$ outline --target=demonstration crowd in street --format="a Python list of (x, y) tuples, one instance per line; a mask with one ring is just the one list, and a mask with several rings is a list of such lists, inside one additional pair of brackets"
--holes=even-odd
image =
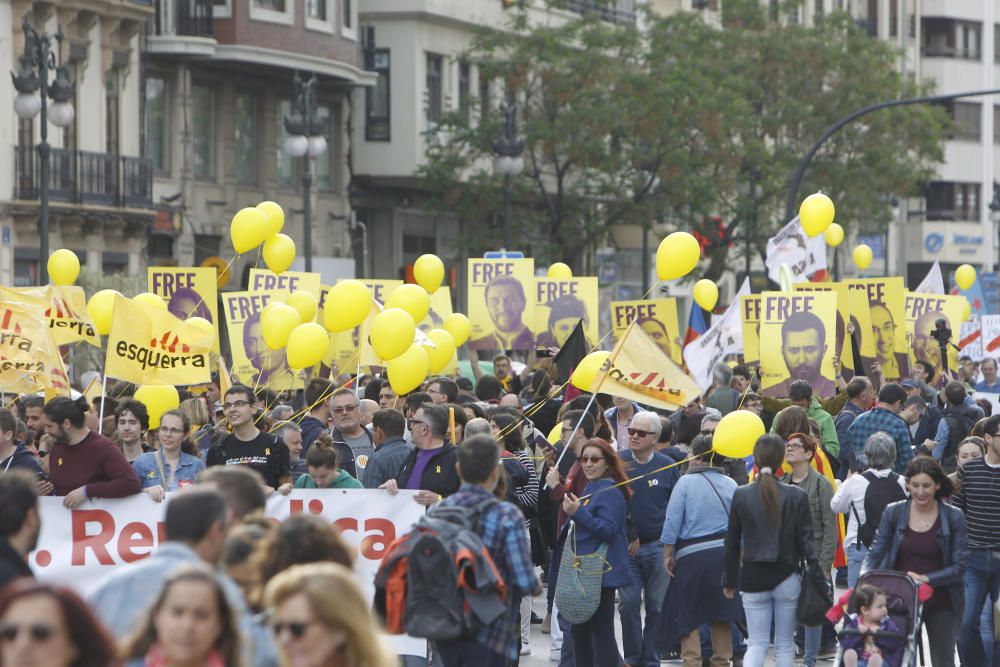
[[(532, 624), (551, 637), (550, 659), (562, 665), (650, 667), (675, 656), (686, 666), (740, 664), (759, 667), (773, 646), (777, 666), (788, 667), (798, 652), (810, 667), (837, 642), (828, 622), (801, 628), (796, 612), (804, 570), (818, 567), (826, 579), (852, 589), (871, 570), (896, 570), (927, 586), (921, 611), (932, 666), (954, 665), (956, 646), (964, 666), (994, 665), (993, 604), (1000, 587), (1000, 419), (972, 391), (1000, 392), (996, 361), (964, 359), (950, 380), (924, 364), (900, 382), (838, 377), (838, 395), (822, 402), (803, 379), (791, 382), (788, 401), (756, 394), (756, 375), (738, 363), (716, 365), (713, 389), (670, 415), (604, 394), (563, 400), (544, 367), (513, 373), (509, 357), (499, 356), (475, 384), (466, 378), (433, 377), (418, 391), (399, 397), (381, 377), (310, 381), (303, 391), (278, 394), (241, 385), (191, 387), (151, 432), (147, 407), (132, 397), (132, 385), (109, 386), (101, 425), (98, 407), (80, 399), (21, 396), (0, 416), (0, 594), (0, 667), (95, 665), (380, 667), (423, 660), (396, 656), (381, 632), (385, 625), (409, 628), (438, 622), (447, 610), (412, 605), (420, 554), (409, 552), (409, 599), (400, 601), (392, 583), (377, 583), (375, 615), (351, 570), (355, 555), (334, 525), (304, 513), (279, 524), (262, 517), (267, 497), (297, 488), (410, 490), (420, 505), (462, 513), (492, 570), (475, 569), (475, 587), (490, 575), (502, 607), (488, 614), (467, 595), (462, 627), (428, 630), (433, 662), (443, 665), (507, 666), (529, 653)], [(119, 568), (84, 601), (67, 589), (34, 581), (27, 559), (41, 530), (37, 495), (59, 495), (67, 508), (141, 493), (166, 504), (163, 539), (150, 558)], [(900, 665), (907, 637), (892, 632), (891, 599), (865, 583), (856, 589), (847, 622), (861, 633), (843, 640), (844, 665)], [(713, 452), (713, 432), (723, 417), (739, 409), (759, 414), (770, 433), (758, 439), (748, 460), (722, 458)], [(615, 603), (621, 623), (621, 647), (615, 636)], [(439, 608), (456, 592), (441, 589)], [(592, 584), (574, 593), (572, 581)]]

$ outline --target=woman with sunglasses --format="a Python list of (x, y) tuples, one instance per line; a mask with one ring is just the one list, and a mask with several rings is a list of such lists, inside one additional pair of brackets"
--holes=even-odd
[(352, 571), (337, 563), (316, 563), (296, 566), (282, 572), (267, 585), (265, 599), (275, 640), (283, 667), (398, 667), (399, 659), (385, 643)]
[(560, 537), (560, 549), (573, 548), (578, 556), (594, 553), (603, 544), (607, 544), (606, 565), (602, 580), (600, 603), (595, 613), (588, 621), (571, 626), (575, 662), (578, 667), (618, 667), (623, 663), (614, 633), (614, 604), (616, 589), (632, 584), (627, 548), (628, 541), (626, 523), (627, 503), (632, 491), (627, 485), (624, 464), (610, 444), (601, 438), (590, 438), (582, 448), (578, 460), (587, 483), (580, 498), (567, 490), (562, 502), (562, 508), (569, 517)]
[(230, 604), (219, 579), (206, 565), (184, 565), (168, 577), (158, 597), (148, 610), (136, 633), (124, 642), (121, 653), (127, 667), (244, 667), (238, 612)]
[(206, 467), (200, 456), (200, 451), (190, 437), (190, 423), (187, 416), (179, 410), (169, 410), (161, 416), (160, 425), (156, 433), (160, 448), (156, 451), (143, 454), (133, 462), (132, 466), (141, 483), (143, 490), (156, 502), (161, 502), (167, 493), (196, 482), (198, 476)]
[(31, 579), (23, 578), (10, 583), (0, 594), (0, 664), (4, 667), (111, 667), (116, 664), (113, 640), (87, 605), (77, 594), (65, 588), (38, 583)]

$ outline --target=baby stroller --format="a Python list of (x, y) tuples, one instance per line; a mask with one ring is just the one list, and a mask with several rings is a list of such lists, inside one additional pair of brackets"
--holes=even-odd
[[(869, 584), (885, 592), (889, 615), (904, 636), (902, 667), (916, 667), (921, 630), (921, 615), (922, 605), (919, 598), (919, 585), (903, 572), (884, 570), (867, 572), (859, 577), (856, 585)], [(841, 667), (843, 663), (843, 648), (839, 641), (834, 663), (834, 667)], [(860, 611), (854, 607), (852, 602), (848, 602), (846, 613), (856, 613)], [(852, 629), (839, 631), (838, 637), (842, 637), (845, 632), (857, 631)]]

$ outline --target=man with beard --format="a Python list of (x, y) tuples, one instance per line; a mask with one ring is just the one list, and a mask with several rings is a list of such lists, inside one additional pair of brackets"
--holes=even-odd
[(16, 470), (0, 475), (0, 589), (4, 588), (10, 581), (22, 577), (33, 577), (33, 573), (27, 563), (27, 555), (36, 548), (40, 530), (41, 522), (35, 489), (36, 479), (31, 473), (23, 470)]
[(85, 425), (86, 415), (77, 402), (65, 397), (56, 397), (44, 406), (42, 424), (43, 431), (53, 440), (49, 462), (50, 480), (54, 487), (54, 495), (63, 496), (63, 505), (69, 509), (74, 509), (90, 498), (122, 498), (137, 494), (141, 491), (139, 479), (120, 450), (110, 439), (91, 430)]
[(286, 350), (271, 350), (267, 347), (263, 337), (260, 313), (254, 313), (244, 322), (243, 337), (244, 351), (252, 367), (258, 371), (259, 375), (254, 380), (256, 386), (263, 386), (282, 373), (286, 365)]
[(914, 352), (916, 360), (928, 362), (934, 369), (943, 370), (941, 358), (941, 347), (937, 340), (931, 335), (935, 330), (937, 321), (945, 318), (945, 314), (937, 310), (925, 313), (918, 318), (914, 325)]
[(780, 383), (765, 390), (766, 395), (778, 397), (789, 397), (791, 385), (796, 379), (808, 382), (817, 396), (828, 397), (835, 395), (837, 390), (834, 381), (820, 375), (823, 358), (827, 350), (826, 333), (822, 322), (815, 314), (808, 312), (793, 313), (782, 325), (782, 355), (790, 376)]
[(668, 357), (672, 358), (671, 353), (671, 343), (669, 335), (664, 324), (658, 320), (650, 318), (641, 318), (637, 320), (637, 324), (643, 331), (663, 352)]
[(523, 287), (517, 279), (509, 275), (503, 275), (493, 279), (486, 287), (484, 296), (487, 310), (494, 326), (493, 333), (471, 341), (468, 346), (474, 350), (530, 350), (534, 345), (534, 337), (522, 319), (527, 302)]

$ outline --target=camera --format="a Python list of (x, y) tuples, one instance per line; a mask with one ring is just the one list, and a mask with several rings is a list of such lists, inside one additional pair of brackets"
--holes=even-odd
[(947, 320), (943, 318), (940, 318), (935, 321), (935, 329), (930, 332), (930, 336), (934, 338), (942, 348), (947, 346), (952, 338), (952, 331)]

